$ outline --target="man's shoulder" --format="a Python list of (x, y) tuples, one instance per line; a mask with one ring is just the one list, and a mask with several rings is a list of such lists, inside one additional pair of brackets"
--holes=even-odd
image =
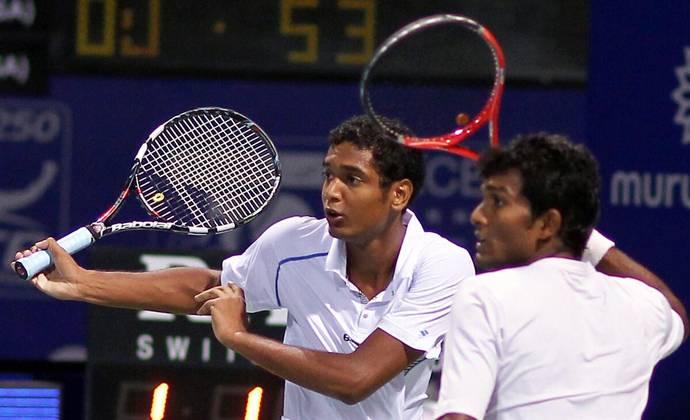
[(413, 239), (413, 248), (417, 251), (412, 254), (416, 256), (416, 265), (422, 264), (426, 266), (433, 265), (439, 269), (443, 269), (452, 272), (456, 275), (462, 274), (463, 277), (475, 274), (474, 265), (471, 255), (466, 249), (435, 233), (425, 232)]
[(570, 267), (562, 267), (558, 264), (578, 264), (578, 269), (582, 269), (584, 263), (578, 261), (559, 258), (544, 258), (528, 264), (502, 268), (482, 273), (477, 276), (481, 281), (496, 287), (502, 284), (518, 283), (528, 279), (532, 282), (541, 280), (548, 281), (549, 276), (556, 272), (559, 272)]
[(462, 283), (462, 287), (465, 293), (472, 293), (482, 295), (490, 295), (496, 298), (500, 298), (504, 296), (510, 299), (516, 293), (521, 293), (525, 288), (526, 284), (525, 279), (533, 278), (533, 273), (529, 266), (520, 266), (507, 268), (481, 273), (468, 279)]
[(646, 302), (655, 306), (670, 307), (667, 300), (661, 292), (639, 280), (633, 278), (613, 276), (598, 272), (598, 274), (608, 282), (609, 286), (609, 291), (614, 290), (620, 294), (634, 300)]
[(328, 227), (325, 219), (318, 219), (308, 216), (296, 216), (283, 219), (269, 226), (255, 243), (261, 248), (272, 248), (279, 256), (286, 252), (292, 254), (315, 249), (322, 249), (329, 244), (332, 239), (328, 233)]
[(310, 216), (292, 216), (276, 222), (267, 228), (264, 235), (269, 235), (275, 237), (286, 236), (293, 239), (298, 239), (301, 237), (310, 237), (322, 235), (326, 231), (327, 233), (327, 224), (324, 219), (320, 219)]
[(425, 231), (412, 238), (414, 247), (426, 253), (443, 253), (460, 254), (469, 256), (468, 251), (463, 247), (436, 233)]
[(408, 209), (406, 215), (408, 219), (408, 229), (405, 239), (410, 242), (414, 248), (432, 253), (446, 252), (468, 254), (467, 250), (461, 246), (434, 232), (427, 231), (413, 213)]
[(518, 281), (522, 278), (529, 277), (533, 274), (535, 268), (530, 265), (509, 267), (486, 272), (481, 273), (477, 277), (488, 284), (497, 284)]

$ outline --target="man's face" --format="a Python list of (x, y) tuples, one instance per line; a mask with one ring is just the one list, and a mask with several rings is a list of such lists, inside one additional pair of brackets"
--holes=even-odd
[(498, 269), (511, 266), (523, 265), (529, 262), (537, 251), (538, 230), (531, 213), (529, 202), (522, 194), (522, 177), (517, 169), (508, 171), (489, 177), (481, 184), (482, 200), (471, 214), (471, 221), (475, 228), (475, 234), (477, 238), (476, 249), (476, 264), (480, 267), (487, 269)]
[(355, 243), (363, 243), (369, 241), (385, 230), (396, 213), (392, 211), (392, 202), (393, 196), (391, 187), (383, 188), (380, 185), (381, 178), (376, 170), (371, 150), (362, 150), (348, 142), (344, 142), (330, 147), (323, 161), (324, 179), (322, 190), (322, 201), (327, 221), (329, 225), (329, 233), (334, 237)]

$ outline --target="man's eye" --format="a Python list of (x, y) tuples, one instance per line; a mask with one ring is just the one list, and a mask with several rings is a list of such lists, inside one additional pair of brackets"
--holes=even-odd
[(359, 177), (353, 176), (348, 176), (347, 179), (348, 183), (355, 185), (356, 185), (362, 182), (362, 181)]

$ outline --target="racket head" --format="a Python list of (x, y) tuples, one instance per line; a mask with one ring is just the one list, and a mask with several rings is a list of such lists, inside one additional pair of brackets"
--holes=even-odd
[[(499, 121), (500, 107), (505, 81), (505, 59), (503, 51), (495, 36), (486, 28), (474, 20), (460, 15), (438, 14), (419, 19), (404, 26), (388, 37), (376, 50), (362, 72), (359, 89), (360, 101), (365, 112), (385, 131), (399, 143), (416, 148), (442, 150), (476, 160), (480, 153), (469, 146), (461, 145), (483, 127), (488, 124), (489, 142), (490, 147), (499, 147)], [(469, 33), (474, 33), (490, 51), (493, 68), (493, 77), (490, 92), (473, 116), (458, 112), (444, 122), (445, 126), (436, 132), (412, 135), (398, 132), (392, 127), (387, 125), (381, 116), (396, 117), (396, 115), (381, 113), (372, 99), (371, 87), (374, 76), (381, 64), (393, 51), (401, 49), (403, 45), (412, 43), (414, 38), (427, 31), (451, 27), (462, 27), (462, 37), (466, 38)], [(429, 47), (433, 49), (437, 42)], [(404, 117), (402, 121), (409, 122)]]
[(230, 230), (250, 221), (266, 208), (278, 192), (282, 177), (280, 161), (275, 145), (264, 131), (254, 122), (242, 114), (229, 109), (208, 107), (190, 110), (174, 117), (157, 127), (142, 146), (135, 159), (134, 178), (134, 188), (145, 209), (158, 220), (182, 227), (189, 233), (200, 234), (216, 233)]

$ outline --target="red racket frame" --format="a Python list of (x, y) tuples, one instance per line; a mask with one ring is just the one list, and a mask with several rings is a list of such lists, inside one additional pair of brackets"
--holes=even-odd
[[(377, 49), (363, 71), (360, 83), (360, 100), (365, 112), (400, 143), (413, 148), (441, 150), (475, 160), (479, 159), (479, 152), (459, 145), (463, 141), (470, 137), (487, 123), (489, 127), (489, 141), (491, 147), (499, 147), (498, 129), (501, 100), (504, 89), (505, 77), (505, 59), (503, 51), (495, 36), (486, 28), (472, 19), (463, 16), (446, 14), (430, 16), (414, 21), (398, 30), (384, 41)], [(386, 126), (373, 109), (368, 90), (370, 74), (381, 57), (396, 44), (415, 33), (433, 27), (447, 24), (458, 24), (480, 35), (492, 52), (493, 59), (495, 66), (495, 75), (491, 92), (482, 109), (467, 124), (457, 127), (448, 133), (429, 137), (419, 137), (402, 134)]]

